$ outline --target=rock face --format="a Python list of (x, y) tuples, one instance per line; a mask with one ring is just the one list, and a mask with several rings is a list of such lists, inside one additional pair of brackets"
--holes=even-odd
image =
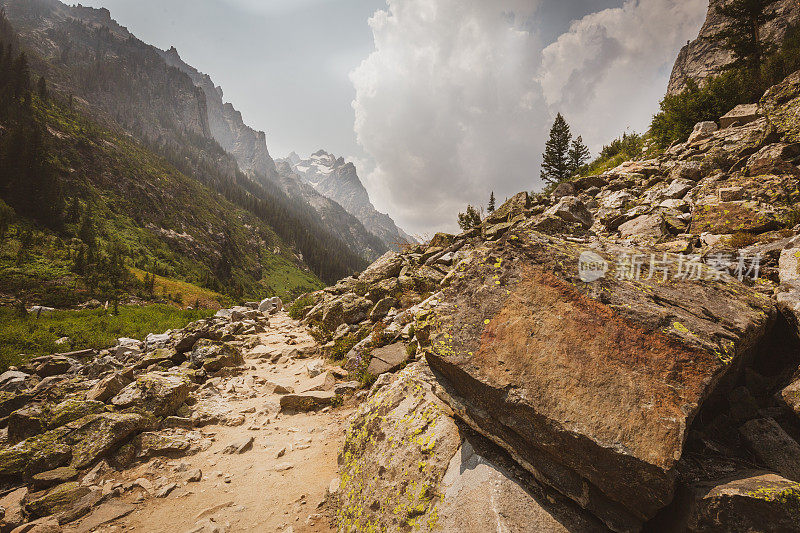
[[(680, 52), (673, 69), (668, 88), (668, 95), (679, 94), (687, 85), (687, 80), (692, 79), (699, 83), (718, 72), (720, 68), (728, 64), (732, 61), (730, 53), (720, 47), (711, 37), (723, 29), (726, 25), (725, 18), (716, 13), (716, 7), (725, 4), (725, 0), (710, 0), (707, 17), (701, 29), (697, 39), (684, 46)], [(800, 6), (792, 0), (780, 0), (771, 7), (777, 10), (779, 16), (761, 29), (762, 35), (771, 42), (778, 43), (783, 39), (789, 27), (800, 20)]]
[[(747, 361), (775, 318), (774, 303), (757, 293), (739, 290), (734, 284), (710, 283), (690, 288), (684, 283), (629, 282), (606, 278), (591, 287), (582, 286), (570, 271), (564, 272), (559, 265), (577, 264), (580, 247), (520, 230), (502, 246), (487, 247), (447, 290), (431, 318), (429, 365), (445, 377), (454, 410), (476, 430), (497, 441), (530, 470), (597, 515), (615, 530), (633, 530), (672, 500), (676, 464), (682, 453), (686, 430), (704, 400), (712, 394), (717, 383)], [(693, 300), (706, 309), (707, 317), (696, 317), (682, 309)]]
[(174, 47), (164, 52), (158, 51), (167, 64), (176, 68), (190, 77), (196, 86), (200, 88), (205, 96), (209, 129), (211, 134), (224, 150), (234, 156), (242, 171), (264, 178), (274, 178), (276, 174), (275, 164), (267, 148), (265, 132), (256, 131), (244, 124), (241, 113), (229, 103), (224, 102), (222, 88), (214, 84), (210, 76), (202, 73), (182, 60)]
[(320, 150), (304, 160), (293, 152), (285, 161), (290, 164), (293, 171), (311, 185), (317, 192), (336, 202), (360, 221), (368, 231), (375, 235), (389, 248), (397, 248), (399, 243), (416, 243), (414, 239), (398, 227), (388, 215), (378, 212), (373, 205), (367, 192), (358, 176), (355, 166), (341, 158)]

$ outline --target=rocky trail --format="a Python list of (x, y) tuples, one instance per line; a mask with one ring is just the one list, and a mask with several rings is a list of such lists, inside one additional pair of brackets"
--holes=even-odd
[[(201, 385), (195, 384), (185, 403), (191, 405), (191, 414), (179, 411), (163, 420), (161, 427), (142, 433), (132, 441), (128, 460), (123, 459), (125, 445), (112, 457), (98, 461), (90, 470), (80, 473), (69, 467), (57, 468), (39, 476), (33, 487), (7, 491), (0, 500), (5, 513), (0, 529), (8, 531), (21, 520), (23, 506), (34, 516), (53, 514), (20, 527), (25, 531), (110, 531), (189, 532), (262, 531), (333, 532), (330, 491), (336, 491), (338, 480), (337, 454), (344, 435), (344, 424), (352, 409), (328, 405), (336, 396), (333, 388), (355, 390), (352, 384), (337, 385), (336, 375), (343, 376), (342, 371), (317, 357), (319, 346), (298, 323), (281, 312), (268, 317), (258, 317), (263, 333), (231, 336), (224, 345), (245, 354), (239, 365), (223, 367)], [(32, 489), (49, 487), (38, 494)]]
[[(199, 392), (195, 409), (215, 414), (220, 419), (219, 423), (207, 425), (187, 436), (201, 452), (174, 460), (160, 456), (124, 472), (97, 473), (96, 483), (103, 487), (121, 485), (127, 489), (120, 497), (101, 505), (92, 513), (63, 530), (79, 532), (99, 531), (202, 532), (223, 531), (269, 531), (320, 532), (333, 531), (325, 504), (331, 481), (337, 477), (337, 451), (343, 436), (343, 425), (349, 411), (344, 409), (279, 415), (281, 395), (276, 390), (303, 390), (321, 381), (309, 376), (308, 368), (322, 367), (320, 359), (288, 358), (283, 363), (246, 357), (243, 369), (228, 376), (213, 378)], [(314, 341), (285, 314), (271, 317), (270, 331), (249, 342), (262, 349), (281, 351), (294, 346), (285, 343), (299, 339), (306, 348)], [(124, 517), (110, 521), (116, 515), (129, 512)]]

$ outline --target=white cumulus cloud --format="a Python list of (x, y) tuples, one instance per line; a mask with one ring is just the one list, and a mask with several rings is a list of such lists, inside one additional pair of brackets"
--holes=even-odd
[(541, 153), (554, 113), (562, 111), (576, 132), (595, 148), (629, 127), (644, 128), (665, 89), (669, 70), (681, 44), (696, 35), (708, 5), (705, 0), (629, 0), (620, 8), (593, 13), (573, 23), (569, 30), (546, 48), (537, 35), (537, 27), (548, 22), (538, 0), (387, 0), (388, 9), (377, 12), (370, 21), (376, 50), (350, 74), (355, 90), (355, 130), (360, 144), (375, 166), (363, 177), (377, 206), (390, 212), (403, 227), (418, 233), (455, 229), (455, 214), (468, 203), (485, 204), (492, 189), (499, 201), (519, 191), (538, 187)]

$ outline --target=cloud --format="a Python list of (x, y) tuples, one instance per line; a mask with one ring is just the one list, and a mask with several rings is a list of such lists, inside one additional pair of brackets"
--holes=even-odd
[(671, 64), (681, 44), (696, 34), (705, 14), (706, 0), (628, 0), (621, 8), (604, 10), (584, 17), (545, 49), (536, 29), (547, 23), (546, 12), (539, 0), (388, 0), (388, 9), (376, 12), (370, 21), (376, 50), (350, 74), (355, 90), (355, 131), (360, 145), (376, 165), (364, 180), (378, 208), (388, 210), (408, 231), (429, 233), (439, 229), (455, 230), (455, 214), (468, 203), (485, 204), (492, 189), (500, 200), (521, 190), (537, 188), (542, 148), (555, 112), (561, 110), (590, 145), (596, 147), (622, 132), (626, 126), (645, 127), (664, 91)]

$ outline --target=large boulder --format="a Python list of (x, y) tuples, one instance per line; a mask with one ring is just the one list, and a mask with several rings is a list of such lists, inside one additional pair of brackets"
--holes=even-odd
[[(577, 266), (584, 247), (527, 231), (523, 226), (497, 245), (485, 245), (444, 292), (440, 302), (427, 319), (429, 345), (423, 346), (429, 365), (443, 377), (445, 398), (461, 419), (504, 448), (529, 471), (603, 520), (612, 530), (634, 531), (673, 499), (677, 466), (691, 423), (705, 400), (733, 378), (754, 353), (757, 344), (771, 329), (777, 313), (770, 299), (746, 288), (733, 278), (713, 279), (709, 270), (702, 270), (702, 282), (646, 274), (628, 280), (624, 270), (587, 284), (580, 280)], [(613, 264), (622, 252), (648, 254), (647, 250), (604, 248), (598, 240), (593, 252)]]
[(390, 251), (382, 256), (368, 267), (359, 277), (359, 281), (369, 284), (375, 283), (391, 277), (396, 277), (400, 272), (403, 266), (402, 257), (398, 253)]
[(341, 531), (476, 531), (598, 532), (606, 529), (576, 505), (554, 491), (542, 487), (530, 476), (517, 478), (488, 443), (462, 431), (452, 417), (450, 409), (435, 394), (435, 379), (425, 362), (411, 365), (398, 374), (376, 383), (367, 401), (361, 405), (351, 419), (340, 456), (340, 506), (336, 517)]
[(173, 415), (187, 398), (190, 391), (191, 380), (184, 374), (176, 372), (151, 372), (139, 376), (136, 380), (125, 387), (111, 399), (110, 403), (121, 409), (127, 409), (132, 408), (142, 412), (152, 413), (154, 416), (161, 417)]
[(225, 342), (214, 341), (206, 339), (201, 339), (196, 343), (191, 352), (190, 359), (192, 366), (196, 368), (201, 368), (210, 374), (223, 368), (239, 366), (245, 364), (241, 351), (238, 347), (232, 345)]
[(593, 223), (593, 218), (591, 213), (582, 201), (572, 196), (566, 196), (561, 198), (557, 204), (545, 211), (545, 216), (556, 216), (568, 222), (581, 224), (585, 228), (590, 228)]
[(139, 414), (104, 413), (90, 415), (57, 428), (27, 439), (13, 446), (0, 449), (0, 475), (11, 476), (29, 476), (68, 465), (80, 469), (88, 467), (100, 457), (110, 451), (136, 433), (146, 428), (150, 422), (146, 417)]
[(783, 138), (790, 142), (800, 142), (800, 124), (797, 120), (797, 114), (800, 109), (800, 70), (789, 76), (782, 82), (768, 89), (761, 99), (761, 106), (771, 126), (779, 132)]
[(746, 201), (744, 202), (717, 202), (698, 205), (693, 212), (692, 227), (692, 233), (698, 234), (703, 233), (711, 233), (717, 235), (740, 233), (749, 233), (758, 234), (781, 228), (781, 223), (777, 220), (774, 210), (770, 206)]

